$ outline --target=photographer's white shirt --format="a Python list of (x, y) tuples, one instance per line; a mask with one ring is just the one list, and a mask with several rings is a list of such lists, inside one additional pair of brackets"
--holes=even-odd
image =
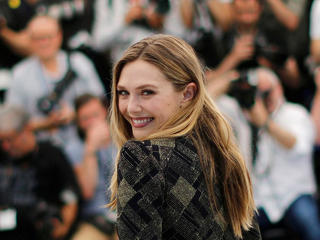
[(312, 156), (312, 152), (315, 136), (315, 130), (309, 114), (301, 105), (285, 102), (280, 107), (272, 116), (272, 120), (295, 135), (297, 139), (295, 146), (289, 150), (283, 147), (265, 130), (260, 130), (259, 134), (257, 160), (254, 166), (252, 166), (251, 151), (251, 137), (250, 128), (237, 102), (233, 98), (226, 96), (222, 96), (216, 102), (219, 108), (230, 121), (233, 128), (241, 150), (247, 162), (251, 173), (254, 190), (254, 195), (257, 207), (263, 207), (272, 222), (276, 222), (282, 218), (284, 213), (293, 201), (303, 194), (315, 194), (316, 188), (313, 170)]
[(310, 15), (310, 36), (312, 40), (319, 39), (320, 39), (320, 0), (314, 0), (312, 4)]
[[(60, 51), (57, 56), (59, 64), (59, 74), (53, 78), (46, 74), (38, 58), (34, 56), (27, 58), (16, 65), (13, 69), (13, 77), (6, 95), (5, 102), (11, 105), (21, 106), (30, 114), (32, 118), (36, 118), (40, 119), (46, 117), (37, 107), (37, 103), (38, 99), (51, 93), (54, 88), (56, 80), (60, 79), (64, 76), (68, 69), (67, 55), (65, 51)], [(70, 86), (65, 91), (60, 101), (73, 108), (73, 102), (76, 97), (84, 93), (91, 93), (102, 97), (103, 89), (104, 89), (92, 62), (80, 52), (73, 52), (70, 57), (71, 67), (77, 76)], [(43, 131), (37, 135), (42, 139), (49, 139), (53, 140), (58, 144), (62, 144), (68, 141), (68, 139), (73, 138), (74, 132), (71, 125), (68, 125), (56, 133), (54, 134)]]

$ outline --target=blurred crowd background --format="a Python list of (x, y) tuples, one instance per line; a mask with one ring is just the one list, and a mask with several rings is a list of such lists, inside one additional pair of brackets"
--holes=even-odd
[(108, 202), (108, 188), (114, 167), (115, 149), (112, 143), (107, 117), (111, 94), (112, 67), (128, 46), (149, 35), (158, 33), (169, 34), (182, 38), (193, 46), (202, 63), (206, 75), (208, 92), (230, 122), (251, 174), (263, 239), (320, 239), (320, 222), (318, 214), (318, 192), (320, 171), (320, 0), (0, 0), (0, 235), (1, 239), (117, 239), (115, 228), (115, 212), (102, 206)]

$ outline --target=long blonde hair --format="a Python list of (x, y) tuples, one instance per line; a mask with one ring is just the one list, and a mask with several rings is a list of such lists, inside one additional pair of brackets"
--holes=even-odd
[[(124, 54), (114, 67), (113, 76), (111, 115), (111, 129), (113, 130), (114, 140), (120, 150), (126, 141), (133, 138), (131, 126), (120, 113), (118, 107), (118, 97), (116, 93), (117, 85), (122, 71), (126, 64), (139, 59), (152, 64), (158, 68), (173, 85), (177, 91), (182, 91), (189, 83), (193, 82), (197, 85), (197, 90), (194, 97), (186, 107), (182, 108), (180, 112), (171, 117), (161, 128), (158, 132), (152, 134), (146, 139), (163, 138), (171, 138), (186, 135), (190, 136), (198, 151), (208, 190), (211, 207), (219, 213), (221, 218), (226, 222), (230, 223), (235, 235), (242, 238), (242, 229), (247, 230), (251, 227), (255, 209), (250, 178), (244, 161), (233, 141), (234, 138), (231, 132), (229, 125), (214, 105), (205, 88), (205, 78), (203, 70), (191, 46), (182, 40), (172, 36), (159, 34), (146, 38), (131, 46)], [(214, 185), (217, 183), (222, 186), (225, 203), (226, 213), (226, 218), (218, 211), (214, 191)], [(116, 207), (117, 201), (116, 197), (117, 193), (117, 166), (116, 166), (111, 185), (112, 194), (110, 206)], [(119, 158), (118, 154), (117, 164)]]

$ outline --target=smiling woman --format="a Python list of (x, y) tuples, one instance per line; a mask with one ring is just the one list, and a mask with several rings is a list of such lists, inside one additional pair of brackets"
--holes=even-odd
[(118, 90), (118, 103), (120, 112), (131, 125), (133, 136), (138, 139), (145, 137), (158, 130), (172, 115), (178, 111), (179, 107), (185, 102), (191, 100), (196, 90), (196, 86), (193, 82), (189, 84), (185, 91), (176, 91), (173, 86), (166, 78), (157, 67), (143, 60), (137, 60), (125, 66), (121, 74), (117, 88)]
[(229, 126), (215, 107), (205, 89), (203, 70), (192, 48), (182, 40), (168, 35), (154, 35), (131, 46), (115, 66), (113, 80), (113, 95), (111, 111), (111, 126), (115, 141), (120, 149), (117, 160), (112, 186), (113, 196), (110, 205), (117, 208), (118, 233), (120, 239), (239, 239), (260, 239), (260, 233), (254, 217), (255, 208), (252, 193), (251, 182), (245, 164), (234, 143)]

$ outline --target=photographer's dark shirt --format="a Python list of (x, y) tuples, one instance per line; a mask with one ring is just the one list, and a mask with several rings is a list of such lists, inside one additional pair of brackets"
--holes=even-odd
[[(65, 203), (64, 193), (69, 192), (78, 199), (79, 191), (72, 168), (61, 151), (49, 143), (40, 143), (36, 150), (20, 159), (0, 159), (0, 208), (12, 208), (17, 210), (17, 227), (15, 231), (7, 232), (0, 231), (0, 239), (5, 234), (14, 234), (24, 236), (24, 239), (28, 239), (28, 235), (25, 231), (31, 231), (32, 225), (36, 219), (37, 215), (36, 211), (38, 210), (40, 203), (44, 203), (49, 207), (60, 209)], [(28, 230), (25, 226), (30, 226)], [(9, 235), (10, 237), (16, 235)]]

